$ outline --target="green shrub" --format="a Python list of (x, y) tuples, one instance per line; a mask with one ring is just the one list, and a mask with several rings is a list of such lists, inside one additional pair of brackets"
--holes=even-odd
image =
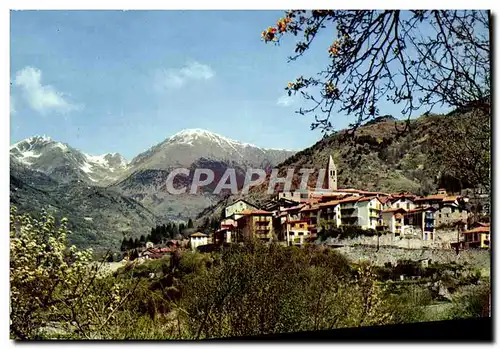
[(183, 280), (182, 284), (183, 296), (178, 306), (183, 315), (187, 330), (193, 338), (240, 336), (307, 330), (312, 330), (386, 323), (390, 321), (390, 314), (381, 298), (381, 291), (369, 266), (363, 266), (353, 271), (345, 258), (334, 251), (327, 250), (322, 252), (304, 248), (289, 248), (276, 245), (265, 246), (257, 242), (243, 247), (235, 247), (224, 251), (215, 258), (213, 266), (192, 277)]
[(489, 317), (491, 297), (491, 287), (489, 282), (484, 283), (479, 285), (465, 287), (455, 294), (452, 301), (452, 306), (449, 312), (449, 318), (454, 319), (477, 317)]

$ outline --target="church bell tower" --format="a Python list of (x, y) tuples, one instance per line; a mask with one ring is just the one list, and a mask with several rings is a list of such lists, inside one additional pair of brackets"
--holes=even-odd
[(331, 155), (330, 156), (328, 164), (328, 190), (332, 191), (336, 191), (337, 189), (337, 169), (335, 164)]

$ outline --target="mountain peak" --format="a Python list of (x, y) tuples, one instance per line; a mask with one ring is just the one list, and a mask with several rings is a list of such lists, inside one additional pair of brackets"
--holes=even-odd
[(10, 149), (16, 148), (18, 145), (25, 144), (32, 146), (36, 144), (41, 145), (43, 145), (54, 142), (54, 141), (51, 137), (43, 135), (44, 136), (36, 135), (22, 140), (12, 145), (11, 145)]
[(221, 135), (214, 132), (199, 128), (194, 128), (190, 129), (185, 129), (180, 131), (172, 136), (168, 139), (168, 143), (174, 142), (179, 143), (184, 143), (192, 145), (195, 140), (200, 139), (198, 140), (206, 139), (215, 142), (219, 144), (226, 144), (232, 147), (237, 146), (260, 148), (255, 145), (248, 143), (243, 143)]

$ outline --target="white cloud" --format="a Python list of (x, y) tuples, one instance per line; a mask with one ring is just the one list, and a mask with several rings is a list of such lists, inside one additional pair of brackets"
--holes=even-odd
[(294, 103), (294, 99), (290, 96), (287, 95), (289, 94), (283, 94), (277, 101), (277, 105), (285, 107), (287, 107), (293, 104)]
[(15, 82), (15, 86), (20, 88), (23, 93), (23, 97), (31, 108), (41, 113), (45, 113), (49, 111), (63, 113), (69, 112), (80, 108), (82, 106), (75, 105), (69, 102), (64, 98), (64, 94), (58, 91), (52, 85), (42, 85), (42, 73), (39, 69), (27, 66), (16, 73)]
[(196, 62), (190, 62), (181, 68), (164, 70), (160, 71), (157, 77), (159, 81), (157, 82), (163, 87), (171, 87), (176, 88), (181, 87), (190, 81), (203, 80), (209, 80), (215, 76), (215, 72), (210, 66)]

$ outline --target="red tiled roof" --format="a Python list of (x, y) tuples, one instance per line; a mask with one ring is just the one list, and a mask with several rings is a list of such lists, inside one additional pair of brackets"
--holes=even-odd
[(383, 213), (387, 213), (401, 211), (406, 212), (406, 210), (402, 208), (391, 208), (389, 209), (384, 210), (380, 211)]
[(313, 211), (315, 211), (319, 209), (319, 206), (313, 206), (315, 205), (308, 207), (307, 206), (301, 209), (300, 212)]
[(415, 200), (415, 196), (393, 196), (388, 199), (392, 202), (393, 202), (397, 201), (401, 199), (407, 199), (409, 201), (413, 201)]
[(424, 197), (417, 198), (413, 201), (420, 201), (437, 200), (442, 200), (447, 196), (443, 194), (434, 194), (436, 195), (432, 195)]
[(490, 231), (489, 226), (480, 226), (482, 227), (478, 227), (465, 232), (464, 233), (464, 234), (471, 233), (489, 233)]
[(319, 203), (319, 206), (322, 207), (329, 207), (338, 205), (341, 201), (342, 200), (335, 200), (326, 202), (322, 203)]
[(339, 201), (339, 203), (347, 203), (352, 202), (356, 202), (362, 197), (355, 197), (351, 196), (353, 197), (348, 197)]
[(244, 215), (272, 215), (272, 212), (262, 210), (256, 209), (258, 210), (245, 210), (239, 213), (239, 214)]
[(388, 200), (389, 202), (389, 197), (381, 197), (383, 198), (379, 198), (379, 201), (383, 204), (385, 204)]
[(362, 197), (357, 201), (359, 202), (370, 201), (374, 199), (376, 199), (380, 201), (378, 198), (379, 197)]
[(457, 200), (460, 197), (456, 196), (447, 196), (443, 198), (444, 199), (442, 200), (447, 202), (452, 201), (452, 202)]
[(413, 213), (424, 212), (428, 210), (433, 210), (433, 211), (437, 210), (431, 207), (419, 207), (421, 208), (412, 209), (407, 211), (407, 213)]

